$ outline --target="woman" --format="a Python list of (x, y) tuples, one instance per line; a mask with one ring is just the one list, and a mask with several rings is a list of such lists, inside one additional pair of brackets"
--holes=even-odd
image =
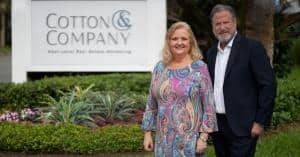
[(183, 22), (177, 22), (170, 27), (166, 35), (165, 44), (163, 50), (163, 60), (157, 63), (152, 74), (150, 92), (143, 119), (142, 128), (144, 132), (144, 149), (147, 151), (152, 151), (154, 145), (152, 140), (151, 131), (156, 131), (155, 144), (155, 157), (194, 157), (198, 154), (204, 154), (207, 144), (208, 133), (216, 131), (216, 118), (212, 87), (206, 64), (201, 60), (202, 56), (193, 33), (189, 25)]

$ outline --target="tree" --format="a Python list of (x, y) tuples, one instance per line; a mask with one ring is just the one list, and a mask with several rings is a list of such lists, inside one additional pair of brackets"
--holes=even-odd
[(261, 41), (265, 48), (270, 59), (272, 64), (273, 54), (274, 33), (273, 21), (274, 9), (274, 5), (273, 0), (247, 0), (247, 8), (245, 28), (245, 35), (251, 38), (253, 38), (259, 41)]
[[(295, 63), (295, 59), (294, 56), (298, 56), (296, 54), (292, 54), (290, 51), (291, 46), (293, 45), (293, 41), (297, 39), (299, 39), (300, 34), (300, 30), (299, 25), (297, 27), (296, 23), (300, 21), (300, 13), (298, 12), (292, 12), (286, 13), (286, 10), (293, 5), (291, 3), (297, 2), (296, 0), (281, 0), (279, 4), (276, 7), (276, 11), (274, 17), (274, 30), (274, 35), (275, 39), (274, 44), (274, 55), (273, 60), (274, 64), (274, 69), (278, 77), (285, 77), (290, 71), (292, 67)], [(300, 4), (300, 1), (298, 1), (298, 5)], [(295, 51), (294, 51), (294, 53), (300, 53)]]
[[(211, 23), (209, 18), (209, 14), (213, 6), (217, 4), (227, 4), (236, 9), (238, 19), (237, 23), (239, 33), (262, 42), (267, 51), (267, 54), (270, 58), (271, 62), (273, 61), (274, 49), (274, 45), (282, 41), (300, 37), (300, 32), (287, 30), (290, 26), (300, 20), (300, 13), (287, 14), (283, 14), (283, 11), (290, 6), (290, 1), (284, 0), (280, 0), (281, 12), (275, 12), (274, 0), (168, 0), (168, 19), (169, 23), (180, 20), (185, 21), (190, 24), (197, 38), (201, 49), (205, 51), (206, 49), (210, 47), (215, 39), (211, 29)], [(300, 0), (298, 0), (299, 4)]]
[[(169, 0), (167, 1), (168, 11), (168, 23), (172, 23), (179, 20), (187, 22), (192, 27), (193, 31), (195, 34), (200, 47), (202, 51), (206, 51), (213, 43), (215, 40), (215, 38), (212, 32), (211, 27), (211, 22), (209, 16), (210, 12), (214, 5), (220, 3), (225, 4), (223, 3), (228, 4), (234, 7), (235, 8), (239, 8), (238, 13), (240, 16), (240, 11), (244, 11), (244, 6), (246, 5), (243, 5), (244, 1), (236, 0)], [(239, 24), (243, 22), (238, 21), (238, 25)], [(239, 18), (243, 20), (245, 18)]]
[[(288, 28), (294, 24), (300, 21), (300, 12), (288, 13), (284, 13), (290, 6), (291, 8), (291, 2), (295, 2), (297, 0), (292, 1), (282, 0), (280, 0), (280, 6), (278, 6), (279, 10), (275, 13), (275, 16), (278, 17), (274, 19), (274, 27), (275, 27), (274, 31), (275, 39), (275, 43), (279, 43), (280, 42), (297, 38), (300, 36), (300, 34), (299, 30), (289, 30)], [(300, 4), (300, 0), (298, 0), (298, 5)]]
[(6, 10), (7, 12), (6, 7), (7, 1), (5, 0), (0, 0), (0, 47), (4, 47), (5, 46), (6, 32)]

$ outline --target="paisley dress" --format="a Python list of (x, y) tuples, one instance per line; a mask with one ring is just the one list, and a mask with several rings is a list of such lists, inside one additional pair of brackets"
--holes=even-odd
[(155, 148), (154, 152), (156, 157), (196, 157), (196, 142), (200, 132), (212, 132), (217, 130), (215, 110), (213, 95), (213, 90), (207, 67), (207, 65), (200, 59), (185, 67), (177, 69), (168, 69), (162, 61), (158, 62), (153, 70), (149, 94), (143, 119), (142, 126), (143, 131), (156, 131), (155, 142)]

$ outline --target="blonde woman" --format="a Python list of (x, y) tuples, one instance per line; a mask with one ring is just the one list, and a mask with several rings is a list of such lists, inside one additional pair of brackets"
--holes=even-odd
[[(150, 92), (143, 119), (142, 128), (144, 132), (144, 150), (149, 151), (154, 150), (155, 157), (188, 157), (203, 156), (207, 147), (207, 143), (208, 133), (215, 132), (217, 128), (216, 121), (215, 108), (213, 98), (213, 89), (206, 64), (201, 60), (202, 56), (193, 33), (189, 25), (184, 22), (177, 22), (170, 27), (166, 35), (165, 44), (163, 50), (163, 60), (157, 63), (152, 74)], [(156, 134), (155, 139), (155, 144), (153, 143), (151, 133), (153, 130)]]

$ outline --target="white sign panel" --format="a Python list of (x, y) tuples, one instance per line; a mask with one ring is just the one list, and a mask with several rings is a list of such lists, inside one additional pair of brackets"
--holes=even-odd
[(26, 81), (26, 72), (77, 71), (83, 72), (120, 71), (152, 71), (154, 64), (160, 59), (158, 57), (163, 45), (166, 28), (166, 9), (165, 0), (91, 0), (87, 1), (73, 0), (12, 0), (13, 36), (13, 52), (12, 56), (13, 64), (13, 82), (21, 82)]
[(147, 38), (146, 21), (147, 13), (145, 12), (146, 8), (146, 1), (136, 1), (132, 2), (124, 1), (112, 1), (108, 3), (107, 1), (89, 1), (79, 5), (74, 5), (74, 2), (70, 1), (64, 2), (59, 5), (55, 2), (32, 1), (32, 65), (120, 65), (142, 65), (147, 62), (146, 47)]

